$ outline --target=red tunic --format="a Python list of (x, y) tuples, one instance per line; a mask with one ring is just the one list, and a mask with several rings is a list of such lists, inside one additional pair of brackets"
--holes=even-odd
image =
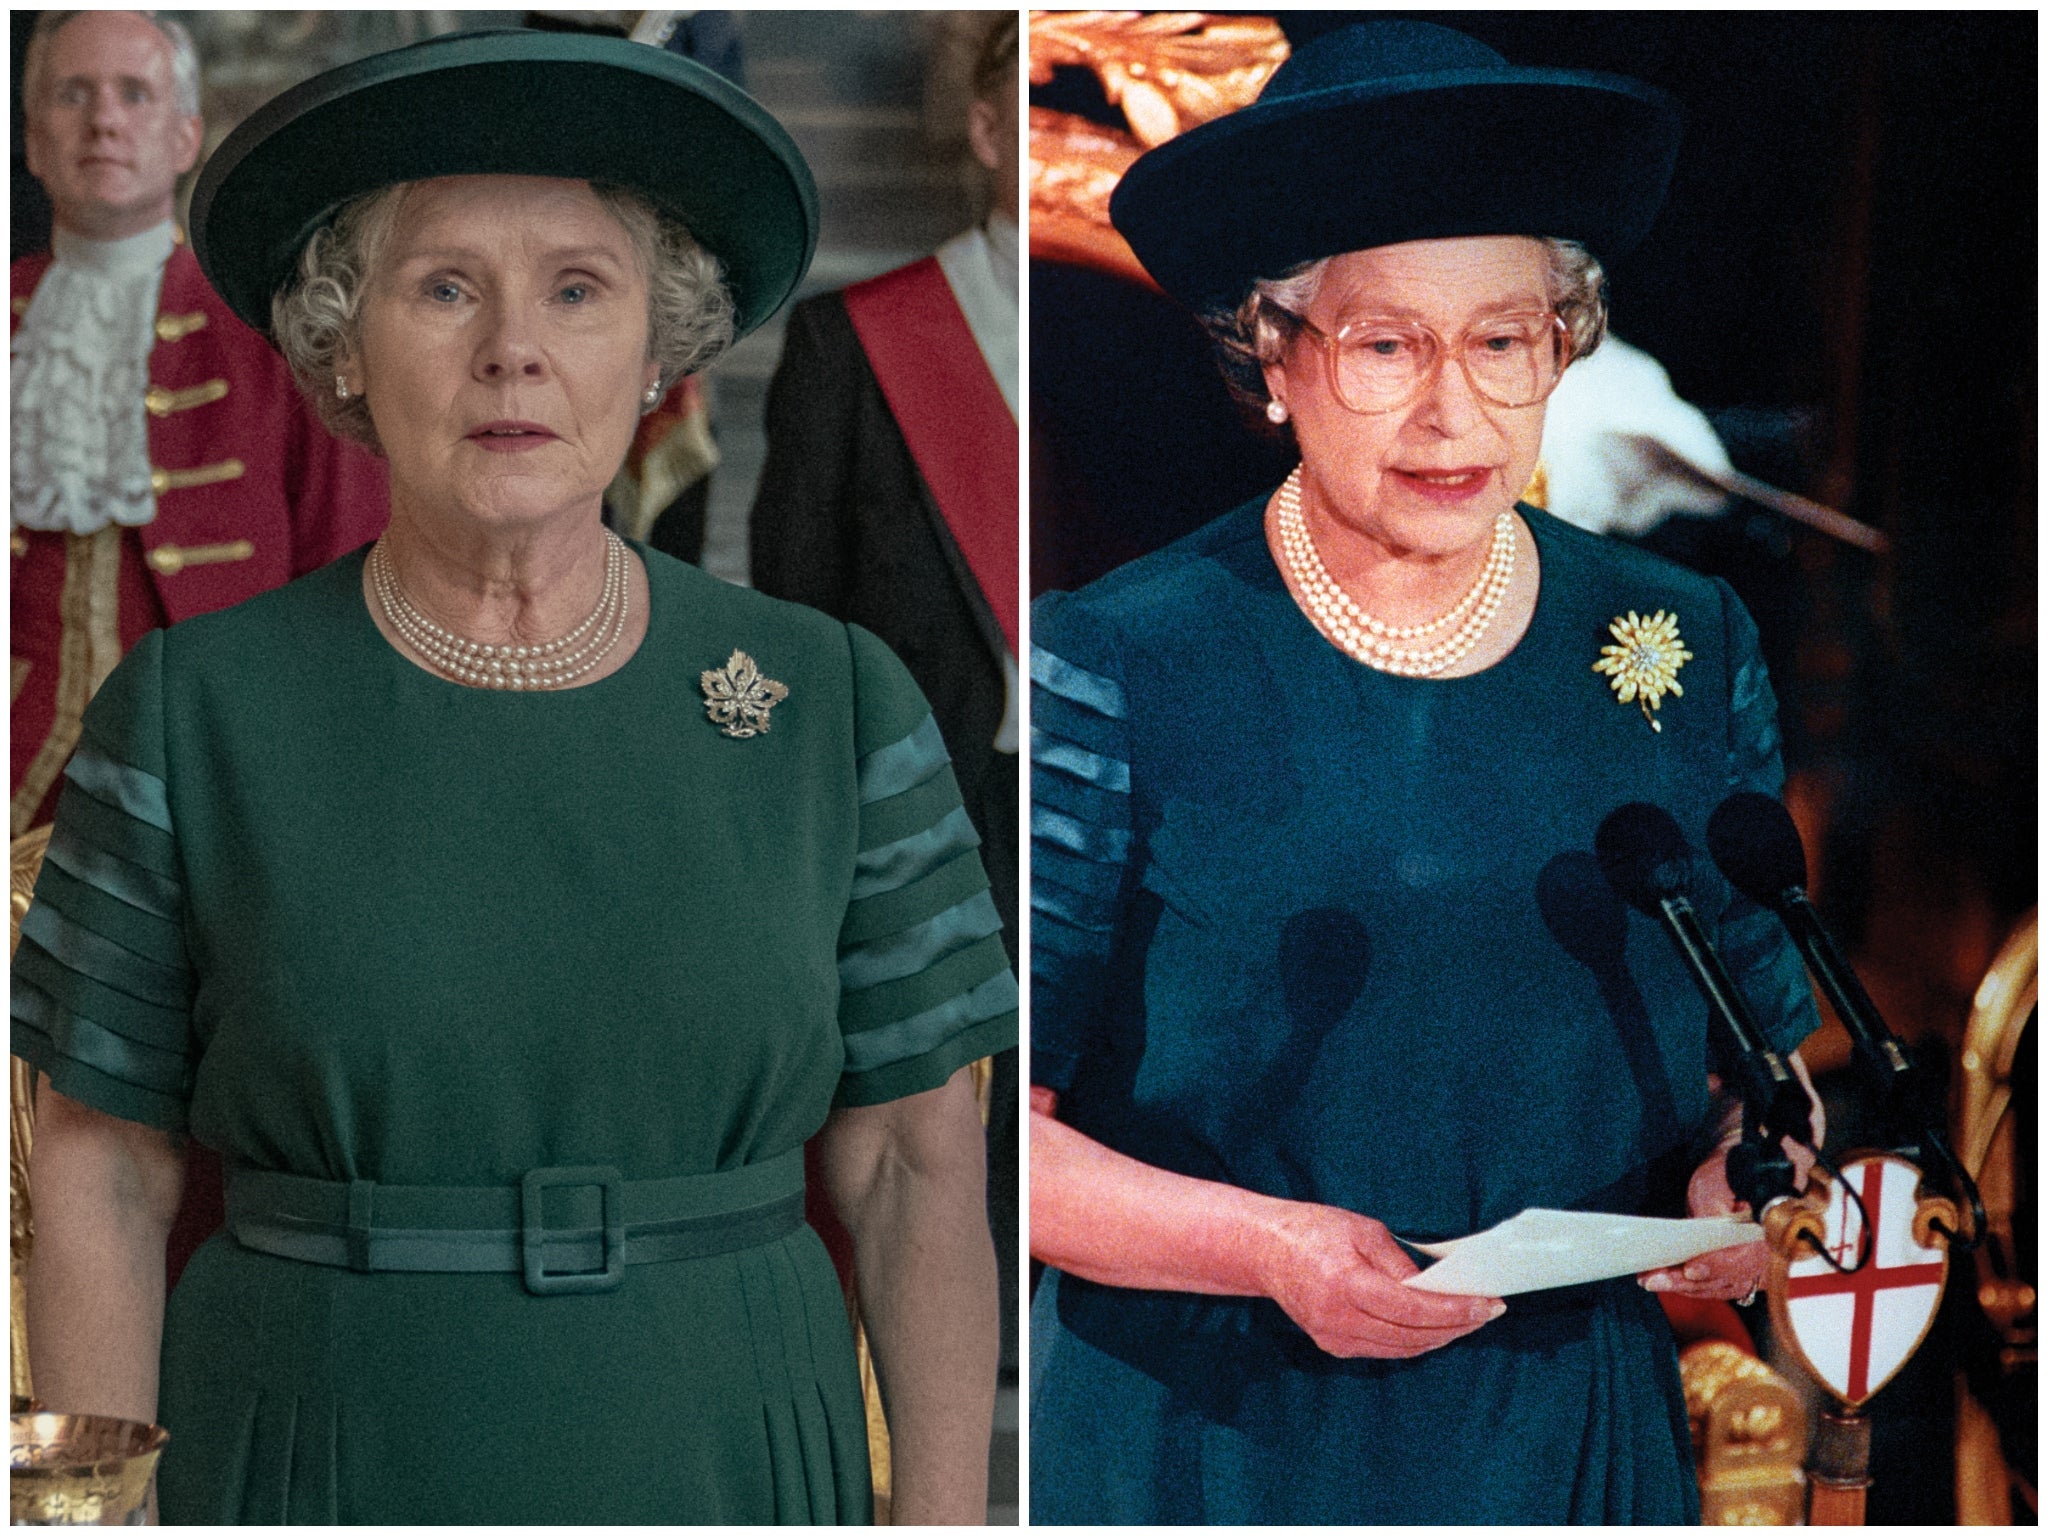
[[(186, 244), (178, 244), (164, 267), (145, 403), (157, 514), (147, 525), (82, 535), (14, 528), (11, 540), (11, 836), (17, 836), (53, 816), (58, 776), (76, 741), (79, 715), (114, 661), (150, 629), (230, 605), (306, 573), (378, 535), (389, 517), (385, 466), (370, 453), (329, 437), (298, 391), (282, 358), (215, 295)], [(12, 328), (16, 330), (51, 257), (45, 253), (12, 263)]]

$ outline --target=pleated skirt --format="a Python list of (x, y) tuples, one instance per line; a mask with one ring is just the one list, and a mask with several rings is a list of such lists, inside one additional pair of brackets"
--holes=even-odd
[(159, 1468), (164, 1523), (686, 1523), (868, 1523), (871, 1504), (864, 1417), (845, 1306), (823, 1244), (806, 1228), (760, 1247), (681, 1262), (629, 1266), (614, 1293), (533, 1297), (516, 1274), (363, 1274), (258, 1254), (218, 1235), (193, 1258), (167, 1308), (159, 1418), (172, 1437)]

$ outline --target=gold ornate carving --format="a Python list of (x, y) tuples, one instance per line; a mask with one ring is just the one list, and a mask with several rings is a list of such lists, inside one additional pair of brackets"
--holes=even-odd
[(180, 314), (165, 313), (158, 316), (155, 322), (155, 334), (160, 342), (175, 343), (204, 328), (208, 322), (208, 315), (203, 311)]
[(1131, 250), (1108, 222), (1108, 200), (1118, 180), (1142, 151), (1250, 103), (1288, 55), (1287, 41), (1271, 19), (1190, 13), (1083, 12), (1033, 12), (1030, 23), (1030, 76), (1033, 84), (1047, 84), (1057, 67), (1084, 67), (1095, 73), (1110, 101), (1122, 109), (1129, 131), (1105, 127), (1075, 116), (1035, 107), (1031, 110), (1028, 176), (1032, 254), (1090, 266), (1141, 282), (1149, 282)]
[(1792, 1385), (1766, 1364), (1725, 1341), (1707, 1340), (1687, 1347), (1679, 1361), (1702, 1494), (1702, 1523), (1710, 1525), (1787, 1525), (1800, 1523), (1804, 1500), (1805, 1412)]
[(752, 657), (735, 648), (723, 669), (704, 669), (699, 678), (706, 700), (707, 717), (728, 737), (744, 740), (764, 733), (770, 729), (770, 710), (789, 695), (787, 686), (762, 675)]
[[(2038, 1007), (2038, 911), (2030, 911), (2016, 926), (1994, 958), (1974, 996), (1960, 1051), (1961, 1082), (1954, 1136), (1961, 1158), (1978, 1182), (1987, 1221), (1983, 1241), (1974, 1256), (1977, 1301), (2001, 1340), (2000, 1361), (2008, 1379), (2035, 1366), (2038, 1352), (2038, 1292), (2016, 1269), (2015, 1228), (2034, 1192), (2021, 1187), (2015, 1119), (2010, 1113), (2016, 1055)], [(1972, 1394), (1967, 1378), (1958, 1371), (1955, 1469), (1958, 1524), (2010, 1524), (2016, 1516), (2015, 1486), (2023, 1487), (2004, 1460), (1998, 1425), (1989, 1408)]]
[(1047, 84), (1058, 66), (1086, 67), (1096, 74), (1109, 101), (1122, 109), (1137, 141), (1147, 149), (1250, 103), (1288, 56), (1288, 45), (1276, 22), (1264, 17), (1230, 17), (1199, 13), (1081, 12), (1034, 12), (1030, 22), (1030, 81)]
[(242, 461), (231, 458), (219, 462), (182, 469), (153, 468), (151, 472), (151, 486), (154, 493), (161, 495), (168, 491), (200, 487), (238, 479), (247, 471)]
[(215, 378), (198, 385), (176, 390), (153, 385), (145, 393), (145, 407), (152, 416), (159, 418), (212, 403), (226, 397), (231, 389), (226, 379)]
[(79, 1415), (37, 1413), (14, 1416), (11, 1426), (10, 1463), (10, 1515), (15, 1525), (125, 1525), (141, 1523), (157, 1461), (168, 1436), (162, 1428), (120, 1419)]
[[(11, 1401), (24, 1404), (32, 1398), (22, 1275), (32, 1251), (34, 1232), (28, 1169), (33, 1142), (35, 1074), (25, 1061), (10, 1054), (10, 1217), (11, 1251), (10, 1277)], [(10, 882), (10, 958), (19, 944), (21, 922), (27, 912), (52, 829), (47, 824), (11, 841)]]
[(222, 543), (195, 546), (161, 545), (148, 551), (147, 562), (152, 570), (161, 575), (174, 575), (191, 566), (236, 562), (251, 558), (255, 552), (253, 542), (243, 539)]
[(120, 541), (125, 530), (111, 525), (88, 535), (65, 534), (66, 573), (59, 601), (60, 631), (55, 707), (50, 731), (31, 761), (11, 799), (11, 838), (26, 831), (77, 742), (86, 704), (120, 658), (117, 620)]
[(29, 549), (29, 542), (27, 536), (17, 528), (10, 532), (10, 549), (13, 557), (25, 557)]

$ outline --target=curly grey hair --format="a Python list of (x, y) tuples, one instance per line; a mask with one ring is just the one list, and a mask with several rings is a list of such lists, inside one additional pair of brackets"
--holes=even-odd
[[(185, 26), (154, 11), (138, 12), (162, 34), (168, 51), (176, 106), (186, 117), (200, 114), (200, 61), (192, 38)], [(33, 26), (24, 56), (22, 100), (28, 105), (37, 104), (45, 87), (48, 42), (65, 24), (86, 11), (43, 11)]]
[[(307, 242), (295, 280), (272, 299), (272, 333), (280, 350), (330, 433), (381, 451), (367, 403), (359, 394), (339, 399), (333, 386), (343, 360), (358, 348), (361, 303), (413, 183), (404, 183), (355, 199)], [(705, 368), (733, 343), (735, 328), (735, 305), (718, 263), (679, 222), (657, 211), (643, 196), (624, 188), (594, 182), (591, 189), (627, 232), (649, 283), (649, 359), (658, 365), (661, 395), (682, 375)]]
[[(1326, 257), (1299, 266), (1277, 278), (1257, 280), (1239, 306), (1199, 317), (1216, 348), (1218, 362), (1233, 396), (1261, 429), (1273, 430), (1264, 413), (1268, 397), (1263, 368), (1278, 360), (1299, 329), (1295, 322), (1314, 301), (1331, 258)], [(1608, 316), (1603, 267), (1584, 246), (1571, 240), (1539, 238), (1544, 253), (1547, 299), (1566, 326), (1573, 362), (1594, 352), (1606, 334)]]

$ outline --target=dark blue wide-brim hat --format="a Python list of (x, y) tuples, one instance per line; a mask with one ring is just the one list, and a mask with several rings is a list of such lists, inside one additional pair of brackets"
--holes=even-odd
[(272, 296), (291, 280), (306, 242), (351, 199), (396, 183), (450, 175), (515, 174), (602, 181), (632, 189), (678, 220), (719, 260), (735, 301), (740, 335), (762, 324), (790, 297), (807, 271), (819, 233), (817, 195), (809, 169), (791, 137), (760, 104), (717, 74), (673, 53), (618, 38), (496, 29), (452, 35), (369, 57), (322, 74), (274, 98), (237, 127), (210, 157), (194, 191), (191, 214), (193, 249), (211, 283), (240, 318), (268, 334)]
[(1112, 221), (1161, 288), (1201, 312), (1236, 308), (1255, 282), (1329, 255), (1415, 240), (1486, 235), (1519, 235), (1576, 239), (1607, 263), (1630, 250), (1645, 236), (1669, 186), (1681, 134), (1680, 112), (1670, 96), (1638, 81), (1600, 72), (1514, 67), (1489, 47), (1457, 31), (1430, 23), (1388, 20), (1348, 26), (1306, 43), (1275, 73), (1255, 103), (1167, 142), (1140, 157), (1123, 176), (1109, 204)]

